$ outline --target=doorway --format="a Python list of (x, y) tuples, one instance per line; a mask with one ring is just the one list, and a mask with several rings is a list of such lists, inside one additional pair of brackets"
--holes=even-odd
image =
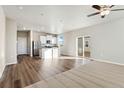
[(90, 38), (91, 40), (90, 36), (85, 36), (84, 39), (84, 57), (90, 57), (91, 55), (91, 42)]
[(30, 31), (17, 31), (17, 55), (30, 55)]
[(84, 55), (83, 49), (84, 47), (83, 48), (84, 44), (83, 45), (84, 41), (83, 43), (84, 39), (83, 41), (84, 38), (81, 36), (80, 36), (76, 38), (76, 43), (77, 41), (76, 46), (77, 46), (76, 49), (76, 56), (81, 57), (85, 56)]
[(90, 36), (80, 36), (76, 38), (76, 56), (79, 57), (90, 57), (91, 55), (91, 49), (90, 44), (91, 44), (90, 40)]

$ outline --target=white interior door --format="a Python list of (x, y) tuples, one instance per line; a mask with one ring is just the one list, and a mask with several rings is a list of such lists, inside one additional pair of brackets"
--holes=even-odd
[(17, 43), (17, 48), (18, 52), (17, 50), (18, 55), (23, 54), (27, 54), (27, 37), (25, 36), (21, 37), (23, 36), (20, 37), (19, 35)]

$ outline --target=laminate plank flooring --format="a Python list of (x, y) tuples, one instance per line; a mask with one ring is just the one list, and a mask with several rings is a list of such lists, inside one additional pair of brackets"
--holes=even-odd
[[(50, 78), (47, 78), (47, 83), (46, 80), (37, 82), (38, 83), (33, 84), (29, 86), (26, 87), (28, 88), (40, 88), (44, 87), (49, 88), (54, 88), (52, 87), (57, 88), (55, 87), (64, 88), (62, 87), (69, 88), (124, 88), (124, 65), (119, 65), (108, 63), (103, 62), (91, 61), (89, 64), (81, 65), (78, 67), (56, 75)], [(62, 86), (55, 86), (56, 83), (60, 85)], [(50, 81), (53, 80), (54, 80), (54, 83)], [(45, 82), (45, 86), (44, 83), (41, 82)]]
[[(6, 66), (5, 70), (1, 79), (0, 80), (0, 87), (3, 88), (22, 88), (33, 84), (39, 82), (37, 81), (42, 81), (43, 85), (39, 85), (43, 87), (48, 87), (48, 85), (52, 87), (51, 83), (54, 81), (56, 81), (56, 84), (53, 85), (53, 87), (57, 87), (57, 84), (60, 87), (66, 87), (58, 81), (55, 80), (57, 79), (52, 79), (53, 81), (52, 80), (49, 84), (47, 79), (57, 75), (63, 72), (70, 70), (70, 69), (80, 67), (78, 66), (83, 65), (89, 63), (91, 63), (87, 60), (82, 58), (68, 57), (64, 56), (60, 57), (57, 59), (50, 59), (44, 60), (37, 57), (32, 58), (28, 56), (24, 55), (20, 55), (22, 56), (18, 56), (18, 63), (13, 65), (10, 65)], [(75, 86), (80, 87), (76, 83)], [(38, 87), (38, 85), (35, 85), (35, 87)], [(66, 79), (68, 81), (72, 81), (67, 79)], [(63, 80), (64, 76), (62, 79)]]

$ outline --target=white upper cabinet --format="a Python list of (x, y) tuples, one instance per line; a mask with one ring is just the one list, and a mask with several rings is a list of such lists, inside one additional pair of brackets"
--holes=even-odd
[(54, 38), (52, 35), (49, 35), (45, 36), (40, 36), (41, 45), (42, 44), (46, 44), (46, 41), (49, 40), (50, 40), (51, 44), (57, 44), (57, 37), (54, 36)]
[(57, 44), (57, 38), (56, 37), (52, 37), (52, 44)]
[(52, 35), (47, 35), (46, 38), (48, 40), (52, 40)]
[(46, 44), (46, 36), (40, 36), (41, 45), (42, 44)]

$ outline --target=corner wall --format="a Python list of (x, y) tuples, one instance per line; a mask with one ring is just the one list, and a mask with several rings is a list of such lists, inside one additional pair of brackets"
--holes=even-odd
[(5, 17), (4, 12), (2, 6), (0, 6), (0, 79), (1, 77), (3, 72), (6, 64), (5, 63), (5, 29), (6, 31), (5, 26)]
[(6, 63), (7, 65), (12, 64), (16, 64), (17, 62), (17, 26), (15, 21), (11, 19), (7, 18), (6, 19)]

